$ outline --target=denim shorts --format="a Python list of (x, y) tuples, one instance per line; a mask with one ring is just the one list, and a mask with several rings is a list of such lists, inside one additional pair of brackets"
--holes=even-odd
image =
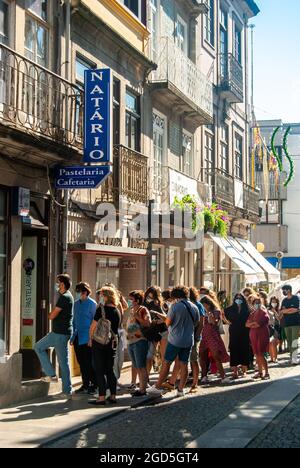
[(166, 358), (164, 358), (166, 362), (171, 363), (175, 361), (178, 356), (180, 362), (184, 363), (188, 363), (190, 359), (190, 358), (192, 347), (184, 348), (180, 348), (168, 343), (166, 350), (165, 357)]
[(133, 367), (133, 368), (138, 369), (146, 368), (147, 363), (147, 359), (148, 349), (149, 345), (147, 340), (141, 340), (137, 342), (129, 345), (128, 350)]

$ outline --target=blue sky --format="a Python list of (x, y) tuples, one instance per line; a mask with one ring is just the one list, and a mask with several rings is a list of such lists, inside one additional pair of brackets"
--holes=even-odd
[(300, 0), (256, 0), (261, 12), (252, 22), (256, 26), (254, 31), (255, 51), (255, 82), (254, 93), (257, 119), (267, 119), (278, 118), (286, 122), (300, 122)]

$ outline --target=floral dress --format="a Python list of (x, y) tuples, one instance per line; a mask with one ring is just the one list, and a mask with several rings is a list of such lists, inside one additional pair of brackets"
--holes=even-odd
[[(209, 351), (213, 356), (219, 353), (221, 362), (225, 363), (229, 362), (229, 356), (227, 352), (223, 341), (221, 337), (218, 325), (210, 324), (208, 316), (206, 316), (204, 322), (204, 326), (202, 334), (202, 339), (200, 347), (200, 353), (207, 351)], [(213, 314), (216, 320), (221, 319), (221, 312), (216, 310)]]

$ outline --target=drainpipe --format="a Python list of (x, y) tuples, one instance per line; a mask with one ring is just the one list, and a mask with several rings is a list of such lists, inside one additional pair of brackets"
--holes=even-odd
[[(70, 81), (70, 65), (71, 59), (70, 55), (71, 47), (71, 5), (70, 0), (65, 0), (65, 79)], [(67, 266), (68, 244), (68, 221), (69, 199), (69, 191), (65, 189), (63, 197), (64, 199), (63, 226), (63, 230), (62, 234), (63, 240), (63, 248), (62, 271), (67, 273)], [(69, 124), (68, 103), (66, 103), (66, 128), (68, 132)]]

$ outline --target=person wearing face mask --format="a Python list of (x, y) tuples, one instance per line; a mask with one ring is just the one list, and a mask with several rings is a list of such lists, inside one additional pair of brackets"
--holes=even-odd
[[(150, 313), (152, 324), (163, 324), (166, 314), (163, 310), (163, 299), (160, 288), (156, 286), (151, 286), (146, 290), (145, 295), (144, 307), (148, 309)], [(148, 376), (149, 378), (153, 366), (159, 369), (160, 365), (163, 360), (167, 344), (167, 340), (168, 332), (166, 326), (163, 334), (157, 333), (153, 341), (149, 341), (148, 345), (149, 347), (147, 359), (147, 366)], [(157, 357), (157, 352), (159, 343), (160, 343), (159, 349), (158, 360)]]
[(79, 364), (82, 377), (82, 386), (74, 393), (79, 394), (85, 393), (90, 394), (94, 394), (97, 386), (95, 373), (92, 364), (92, 349), (88, 346), (89, 338), (89, 331), (97, 309), (97, 304), (90, 296), (92, 292), (89, 284), (82, 282), (76, 285), (76, 299), (74, 307), (73, 330), (73, 334), (70, 340), (70, 344), (74, 346), (76, 357)]
[(66, 274), (57, 275), (57, 280), (56, 289), (59, 294), (55, 307), (49, 315), (49, 318), (52, 322), (52, 331), (35, 345), (35, 351), (41, 363), (42, 369), (46, 375), (42, 380), (48, 383), (54, 382), (58, 380), (54, 369), (48, 355), (48, 349), (52, 347), (55, 349), (58, 361), (60, 366), (62, 379), (63, 392), (61, 396), (67, 399), (72, 398), (72, 388), (69, 361), (69, 350), (68, 346), (70, 338), (72, 334), (72, 327), (74, 300), (70, 291), (71, 283), (70, 276)]
[(225, 316), (230, 324), (229, 331), (230, 340), (229, 341), (230, 359), (230, 363), (233, 373), (233, 379), (235, 380), (239, 378), (238, 371), (239, 366), (242, 366), (243, 376), (246, 376), (250, 363), (250, 345), (249, 330), (246, 326), (250, 313), (246, 299), (242, 294), (237, 294), (232, 305), (225, 309)]
[(290, 352), (291, 364), (295, 365), (299, 365), (298, 356), (298, 341), (300, 330), (300, 313), (299, 315), (300, 303), (299, 296), (292, 294), (292, 286), (288, 285), (284, 285), (282, 288), (283, 295), (285, 297), (282, 302), (281, 308), (284, 318), (284, 323), (285, 333), (287, 338), (289, 351)]
[[(245, 326), (250, 329), (250, 338), (252, 347), (258, 367), (258, 372), (253, 377), (254, 380), (262, 379), (263, 380), (269, 380), (270, 378), (268, 367), (268, 363), (264, 355), (269, 352), (269, 342), (270, 338), (269, 327), (269, 316), (267, 311), (263, 305), (260, 296), (251, 296), (249, 300), (254, 310), (251, 314)], [(263, 370), (266, 373), (263, 375)]]
[(278, 353), (278, 346), (280, 342), (280, 335), (281, 331), (280, 322), (279, 302), (276, 297), (272, 297), (270, 303), (268, 310), (270, 321), (270, 348), (269, 352), (272, 363), (277, 363)]

